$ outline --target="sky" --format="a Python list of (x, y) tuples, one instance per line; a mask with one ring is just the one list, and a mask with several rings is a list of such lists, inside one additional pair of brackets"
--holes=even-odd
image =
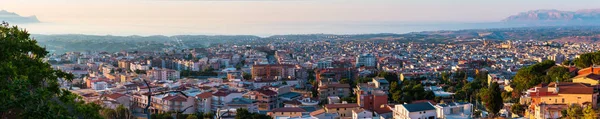
[(75, 34), (112, 35), (166, 35), (189, 34), (242, 34), (259, 35), (325, 33), (348, 34), (388, 32), (393, 33), (400, 33), (410, 31), (416, 26), (405, 26), (412, 24), (497, 22), (511, 15), (531, 10), (542, 9), (555, 9), (572, 11), (582, 9), (591, 9), (600, 8), (600, 0), (0, 0), (0, 8), (25, 16), (35, 15), (43, 23), (18, 25), (26, 28), (31, 32), (43, 34)]

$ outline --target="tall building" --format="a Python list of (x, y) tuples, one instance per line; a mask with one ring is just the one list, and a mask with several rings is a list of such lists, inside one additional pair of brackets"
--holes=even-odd
[(181, 78), (180, 76), (180, 72), (175, 70), (169, 69), (151, 69), (153, 70), (149, 70), (146, 72), (149, 77), (153, 80), (176, 80)]
[(296, 75), (295, 74), (295, 65), (285, 64), (265, 64), (263, 65), (253, 65), (251, 70), (253, 79), (275, 79), (284, 78), (295, 79)]
[(356, 58), (356, 67), (362, 67), (360, 66), (371, 67), (375, 67), (376, 65), (376, 57), (372, 54), (368, 53), (366, 54), (362, 54), (357, 57)]

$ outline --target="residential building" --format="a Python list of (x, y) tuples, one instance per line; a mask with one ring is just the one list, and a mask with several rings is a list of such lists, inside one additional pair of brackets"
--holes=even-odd
[(471, 103), (461, 102), (453, 102), (449, 103), (439, 104), (435, 105), (437, 116), (438, 118), (447, 119), (445, 118), (460, 119), (466, 119), (471, 118), (473, 106)]
[(419, 103), (407, 104), (395, 105), (394, 112), (394, 116), (393, 114), (394, 119), (436, 119), (437, 117), (436, 108), (429, 102), (421, 102)]
[(205, 113), (211, 112), (212, 107), (212, 93), (210, 92), (204, 92), (197, 95), (196, 96), (196, 104), (195, 106), (197, 111), (200, 112), (207, 112)]
[(180, 76), (180, 72), (176, 70), (168, 69), (151, 69), (153, 70), (149, 70), (146, 72), (149, 77), (153, 80), (176, 80), (181, 78)]
[(252, 77), (255, 79), (266, 79), (264, 80), (273, 79), (278, 79), (282, 78), (295, 79), (295, 65), (287, 64), (260, 64), (258, 65), (253, 65), (251, 71)]
[(272, 117), (274, 119), (278, 119), (280, 117), (288, 117), (286, 118), (295, 117), (300, 117), (304, 114), (308, 114), (310, 112), (308, 112), (302, 108), (296, 107), (284, 107), (280, 108), (277, 108), (273, 109), (269, 112), (267, 112), (267, 115)]
[(376, 62), (377, 63), (376, 57), (373, 54), (369, 53), (365, 53), (367, 54), (362, 54), (356, 57), (356, 67), (363, 67), (361, 66), (368, 67), (375, 67), (377, 66)]
[(352, 117), (352, 110), (356, 110), (361, 108), (355, 103), (351, 103), (353, 104), (328, 104), (324, 105), (325, 112), (330, 113), (336, 113), (341, 117)]
[(352, 119), (372, 119), (373, 117), (373, 112), (363, 109), (358, 109), (356, 110), (352, 110)]
[(243, 97), (250, 99), (255, 100), (258, 102), (258, 109), (261, 111), (266, 111), (274, 109), (279, 107), (278, 101), (278, 97), (277, 92), (267, 89), (262, 88), (252, 91), (249, 92), (243, 95)]

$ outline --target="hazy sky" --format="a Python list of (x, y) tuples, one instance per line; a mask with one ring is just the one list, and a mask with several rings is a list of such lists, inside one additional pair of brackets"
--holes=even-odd
[[(363, 27), (371, 27), (367, 24), (440, 22), (493, 22), (498, 21), (510, 15), (530, 10), (545, 9), (571, 10), (600, 8), (600, 0), (0, 0), (0, 8), (26, 16), (35, 15), (44, 23), (36, 25), (24, 25), (33, 32), (53, 34), (62, 33), (105, 34), (127, 35), (138, 34), (142, 35), (159, 34), (266, 34), (293, 33), (328, 33), (327, 28), (332, 24), (361, 24), (361, 27), (351, 27), (350, 29), (359, 29)], [(351, 31), (347, 33), (363, 33)], [(343, 31), (331, 33), (346, 33)], [(321, 28), (326, 30), (317, 30)], [(298, 29), (294, 29), (297, 25)]]

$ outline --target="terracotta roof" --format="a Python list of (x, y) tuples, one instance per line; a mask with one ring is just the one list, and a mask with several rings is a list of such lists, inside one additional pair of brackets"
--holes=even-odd
[(164, 100), (171, 101), (177, 101), (182, 102), (187, 100), (187, 99), (181, 96), (177, 95), (170, 95), (168, 96), (163, 98)]
[(196, 95), (196, 97), (201, 98), (211, 98), (212, 97), (212, 93), (210, 92), (206, 92)]
[(285, 101), (284, 104), (298, 105), (299, 105), (303, 104), (299, 101), (297, 100), (293, 100), (289, 101)]
[(358, 104), (354, 103), (350, 103), (352, 104), (326, 104), (325, 107), (328, 108), (349, 108), (358, 107)]
[(383, 114), (393, 112), (393, 111), (389, 105), (385, 105), (384, 107), (379, 107), (374, 109), (374, 112), (377, 112), (379, 114)]
[(271, 90), (265, 89), (260, 89), (262, 90), (257, 90), (257, 92), (258, 92), (265, 95), (270, 96), (278, 95), (277, 94), (277, 92)]
[(590, 73), (588, 74), (579, 75), (575, 77), (573, 78), (576, 78), (584, 77), (596, 80), (600, 80), (600, 75)]
[(115, 93), (105, 96), (108, 97), (112, 99), (117, 99), (123, 96), (126, 96), (123, 94), (118, 93)]
[(309, 114), (312, 116), (314, 116), (319, 115), (325, 113), (325, 110), (324, 109), (320, 109), (315, 111), (314, 111)]
[(226, 96), (230, 94), (227, 92), (222, 91), (218, 91), (216, 92), (212, 95), (217, 96)]
[(303, 109), (298, 107), (285, 107), (281, 108), (277, 108), (272, 110), (271, 112), (305, 112), (307, 111)]

